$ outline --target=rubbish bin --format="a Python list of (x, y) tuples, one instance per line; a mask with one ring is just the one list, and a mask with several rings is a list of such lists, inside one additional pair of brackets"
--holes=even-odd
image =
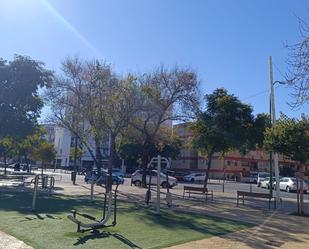
[(78, 174), (74, 171), (72, 171), (71, 174), (71, 180), (73, 183), (74, 185), (76, 181), (76, 174)]

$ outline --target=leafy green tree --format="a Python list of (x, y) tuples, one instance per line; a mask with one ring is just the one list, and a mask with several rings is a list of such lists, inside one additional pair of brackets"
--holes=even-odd
[(230, 94), (224, 89), (220, 88), (215, 90), (212, 94), (208, 94), (205, 96), (206, 102), (206, 110), (202, 112), (198, 113), (197, 120), (192, 124), (192, 128), (194, 137), (192, 141), (192, 146), (201, 152), (207, 155), (208, 162), (204, 185), (206, 187), (208, 181), (212, 158), (215, 153), (219, 153), (223, 154), (232, 149), (239, 149), (247, 143), (248, 143), (248, 134), (251, 126), (253, 126), (254, 120), (251, 107), (243, 103), (236, 97)]
[(55, 160), (56, 155), (56, 151), (55, 150), (54, 145), (51, 144), (44, 140), (42, 140), (38, 145), (32, 152), (32, 158), (36, 160), (41, 161), (42, 165), (41, 166), (41, 173), (43, 177), (43, 168), (46, 167), (46, 164), (50, 163), (54, 160)]
[[(84, 151), (79, 147), (77, 147), (76, 152), (76, 160), (79, 161), (80, 161), (84, 153)], [(75, 157), (75, 147), (71, 147), (70, 150), (70, 160), (73, 161)]]
[(4, 160), (4, 168), (5, 166), (4, 172), (6, 175), (7, 171), (7, 157), (10, 152), (14, 149), (14, 140), (10, 137), (6, 137), (1, 139), (0, 140), (0, 156), (2, 156)]
[(27, 166), (28, 171), (31, 171), (31, 167), (29, 167), (29, 160), (32, 159), (31, 156), (32, 155), (34, 150), (38, 147), (43, 140), (43, 136), (46, 132), (44, 128), (40, 126), (37, 126), (32, 134), (29, 135), (25, 138), (21, 140), (17, 143), (15, 148), (16, 152), (17, 155), (22, 156), (23, 156), (28, 167)]
[(0, 135), (0, 139), (4, 137), (23, 137), (32, 132), (37, 122), (37, 118), (39, 117), (40, 111), (43, 106), (43, 101), (40, 97), (38, 91), (41, 88), (49, 86), (53, 79), (53, 73), (45, 68), (44, 63), (33, 60), (29, 57), (19, 55), (15, 55), (14, 60), (9, 62), (0, 58)]
[[(182, 146), (182, 142), (180, 139), (176, 138), (170, 138), (170, 141), (162, 141), (158, 144), (149, 144), (147, 150), (150, 154), (149, 155), (150, 157), (154, 157), (158, 155), (168, 158), (176, 159), (180, 154), (181, 146)], [(141, 163), (143, 147), (143, 143), (126, 143), (121, 146), (119, 152), (120, 157), (125, 160), (127, 165), (133, 167)]]
[(305, 165), (309, 160), (309, 119), (304, 114), (299, 120), (295, 118), (289, 118), (282, 114), (278, 122), (272, 127), (267, 129), (265, 133), (265, 148), (282, 154), (289, 157), (299, 163), (300, 179), (300, 214), (304, 215), (303, 185)]

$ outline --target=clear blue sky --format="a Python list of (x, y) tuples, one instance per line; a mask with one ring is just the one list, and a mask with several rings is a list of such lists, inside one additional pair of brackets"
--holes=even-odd
[[(297, 16), (309, 21), (309, 0), (260, 0), (256, 1), (242, 0), (151, 0), (65, 0), (0, 0), (0, 32), (1, 36), (0, 57), (11, 60), (14, 53), (27, 55), (46, 63), (49, 68), (59, 72), (60, 62), (67, 56), (78, 55), (89, 59), (98, 58), (103, 59), (113, 64), (116, 71), (121, 74), (128, 72), (145, 72), (162, 63), (168, 66), (179, 65), (189, 66), (197, 71), (201, 84), (201, 94), (209, 93), (218, 87), (224, 87), (244, 101), (252, 105), (256, 113), (269, 111), (268, 96), (268, 57), (272, 54), (275, 65), (274, 72), (274, 80), (281, 80), (286, 68), (285, 62), (288, 51), (284, 48), (285, 41), (291, 44), (299, 40), (299, 30)], [(309, 106), (307, 105), (297, 111), (290, 109), (286, 102), (290, 101), (289, 90), (280, 85), (276, 90), (276, 99), (277, 115), (281, 111), (290, 116), (299, 116), (301, 112), (309, 113)]]

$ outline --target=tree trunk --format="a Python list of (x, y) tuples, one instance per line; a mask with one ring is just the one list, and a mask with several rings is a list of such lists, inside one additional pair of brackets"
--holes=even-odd
[(116, 160), (116, 145), (115, 139), (116, 141), (116, 136), (114, 134), (110, 134), (110, 152), (109, 163), (108, 172), (107, 187), (107, 191), (111, 191), (112, 189), (112, 170), (114, 166), (114, 164)]
[(24, 155), (27, 167), (27, 173), (31, 173), (31, 171), (28, 158), (27, 154)]
[(300, 167), (300, 215), (303, 216), (304, 214), (304, 185), (303, 187), (304, 179), (304, 167), (302, 164)]
[(4, 171), (5, 176), (7, 173), (7, 160), (6, 153), (3, 153), (4, 161), (4, 168), (5, 166)]
[(41, 172), (42, 182), (43, 180), (43, 171), (44, 163), (42, 161), (41, 166)]
[(207, 188), (207, 184), (208, 182), (210, 169), (212, 160), (213, 153), (209, 153), (208, 156), (208, 161), (206, 173), (205, 178), (204, 184), (204, 188)]
[(78, 140), (77, 136), (75, 136), (74, 151), (74, 172), (77, 173), (77, 154), (78, 144)]
[(141, 157), (143, 171), (142, 177), (142, 181), (141, 185), (143, 188), (147, 188), (146, 175), (147, 177), (147, 167), (149, 159), (149, 142), (147, 141), (146, 140), (143, 146), (142, 157), (142, 159)]
[(97, 170), (99, 175), (101, 174), (102, 164), (102, 156), (100, 143), (96, 138), (95, 142), (96, 150), (96, 162)]

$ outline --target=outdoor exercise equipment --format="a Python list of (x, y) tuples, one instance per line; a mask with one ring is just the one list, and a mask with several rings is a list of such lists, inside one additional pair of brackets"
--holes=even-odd
[(35, 211), (36, 201), (37, 197), (37, 193), (39, 186), (40, 181), (41, 183), (42, 189), (48, 190), (48, 193), (51, 193), (54, 186), (55, 180), (53, 176), (45, 175), (36, 175), (34, 179), (31, 180), (31, 183), (35, 184), (34, 185), (33, 197), (32, 202), (32, 206), (31, 210), (34, 211)]
[[(94, 217), (90, 215), (77, 212), (76, 210), (71, 210), (71, 213), (67, 216), (70, 220), (76, 224), (77, 224), (77, 232), (83, 232), (91, 230), (95, 230), (106, 227), (115, 226), (117, 223), (116, 217), (117, 215), (117, 190), (119, 185), (117, 184), (114, 192), (114, 194), (112, 189), (104, 194), (103, 216), (101, 220), (98, 220)], [(92, 221), (94, 221), (89, 223), (83, 222), (77, 218), (77, 216), (80, 216), (88, 219)], [(109, 220), (112, 215), (113, 212), (113, 222), (109, 225), (107, 225), (107, 224)], [(114, 195), (114, 200), (113, 198)]]
[(169, 191), (169, 182), (168, 173), (171, 171), (167, 170), (170, 168), (170, 161), (166, 158), (159, 155), (157, 157), (153, 157), (147, 166), (147, 168), (149, 171), (149, 182), (148, 189), (146, 192), (145, 201), (146, 199), (146, 203), (148, 206), (151, 199), (151, 186), (152, 170), (156, 169), (157, 171), (157, 191), (156, 210), (158, 214), (160, 211), (160, 198), (161, 178), (161, 168), (163, 162), (165, 164), (165, 168), (164, 172), (166, 175), (166, 188), (167, 186), (166, 199), (167, 205), (170, 206), (172, 205), (172, 197), (170, 192)]

